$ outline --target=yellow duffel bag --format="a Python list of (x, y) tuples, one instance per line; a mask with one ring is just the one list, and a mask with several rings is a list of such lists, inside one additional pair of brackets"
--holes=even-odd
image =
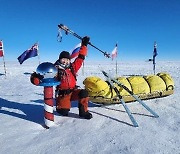
[[(124, 77), (120, 77), (116, 79), (120, 82), (120, 83), (124, 85), (131, 91), (132, 91), (131, 86), (128, 80), (126, 80), (128, 79)], [(116, 84), (115, 84), (119, 91), (122, 96), (129, 95), (130, 95), (126, 90)]]
[(174, 82), (172, 78), (168, 73), (163, 72), (161, 73), (156, 74), (163, 79), (166, 85), (166, 90), (173, 90), (174, 88)]
[(151, 93), (154, 92), (158, 92), (166, 90), (166, 85), (162, 78), (158, 77), (160, 76), (152, 75), (148, 75), (150, 76), (146, 76), (144, 77), (148, 83), (150, 88)]
[(111, 97), (111, 91), (109, 85), (106, 83), (108, 82), (106, 82), (100, 78), (95, 76), (91, 76), (93, 77), (87, 77), (83, 82), (83, 83), (85, 86), (85, 88), (88, 92), (89, 96), (96, 96)]
[(148, 84), (145, 79), (141, 76), (131, 76), (133, 77), (129, 77), (127, 78), (130, 83), (132, 90), (134, 94), (146, 94), (150, 93), (150, 88)]

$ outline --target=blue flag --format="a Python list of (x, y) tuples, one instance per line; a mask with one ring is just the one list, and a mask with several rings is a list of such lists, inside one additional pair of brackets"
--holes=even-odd
[(26, 60), (29, 58), (34, 57), (38, 55), (38, 45), (36, 42), (31, 48), (25, 51), (17, 58), (20, 64), (21, 64)]
[(155, 57), (158, 55), (157, 50), (157, 43), (155, 41), (154, 45), (153, 58), (153, 64), (155, 64)]
[(158, 43), (154, 42), (154, 46), (153, 57), (153, 65), (154, 75), (155, 73), (155, 65), (156, 65), (155, 61), (155, 57), (158, 55), (157, 50), (157, 44)]
[(158, 55), (157, 52), (157, 43), (155, 41), (154, 45), (153, 58), (157, 56)]

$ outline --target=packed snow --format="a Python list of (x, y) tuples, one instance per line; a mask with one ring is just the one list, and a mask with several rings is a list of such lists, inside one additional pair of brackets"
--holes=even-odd
[[(77, 102), (72, 102), (72, 107), (69, 116), (65, 117), (58, 115), (54, 108), (55, 121), (53, 126), (48, 129), (44, 128), (44, 104), (43, 87), (34, 86), (30, 82), (30, 74), (37, 69), (38, 63), (26, 60), (21, 66), (18, 62), (6, 62), (6, 69), (7, 73), (5, 78), (3, 62), (0, 63), (0, 154), (33, 154), (58, 153), (65, 154), (69, 153), (78, 154), (107, 154), (111, 153), (136, 154), (180, 154), (180, 106), (179, 102), (180, 98), (180, 61), (157, 61), (156, 72), (168, 72), (174, 80), (175, 84), (174, 94), (163, 98), (159, 98), (143, 101), (160, 116), (159, 118), (155, 118), (144, 108), (138, 102), (128, 103), (127, 105), (138, 123), (139, 127), (133, 127), (129, 118), (122, 105), (120, 104), (105, 106), (100, 106), (89, 101), (89, 111), (93, 114), (93, 118), (89, 120), (79, 118), (77, 104)], [(105, 70), (113, 76), (116, 77), (115, 61), (110, 61), (108, 62), (93, 62), (93, 66), (91, 62), (85, 62), (84, 67), (79, 71), (77, 84), (83, 88), (83, 81), (87, 76), (97, 76), (105, 79), (100, 70)], [(118, 72), (117, 76), (142, 75), (148, 75), (153, 74), (153, 69), (152, 62), (123, 61), (125, 62), (118, 62)]]

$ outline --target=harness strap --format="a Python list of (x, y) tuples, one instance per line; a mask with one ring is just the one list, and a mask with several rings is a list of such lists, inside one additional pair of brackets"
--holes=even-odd
[(63, 95), (61, 96), (67, 95), (74, 91), (74, 89), (68, 89), (64, 90), (58, 90), (58, 95)]

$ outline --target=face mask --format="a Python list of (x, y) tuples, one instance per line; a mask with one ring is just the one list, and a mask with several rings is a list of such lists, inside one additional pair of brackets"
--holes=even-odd
[(60, 66), (64, 68), (65, 69), (69, 68), (70, 66), (70, 64), (64, 64), (60, 63)]

